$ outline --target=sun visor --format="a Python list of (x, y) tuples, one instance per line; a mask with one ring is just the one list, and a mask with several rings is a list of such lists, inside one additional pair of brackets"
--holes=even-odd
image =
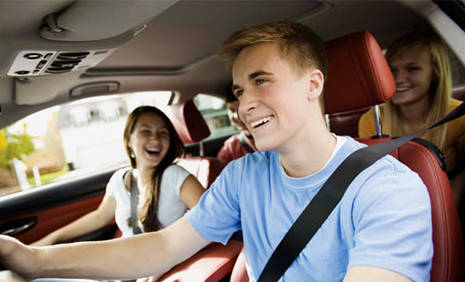
[(17, 105), (32, 105), (47, 102), (55, 98), (60, 93), (67, 90), (69, 84), (73, 84), (79, 77), (82, 73), (82, 71), (72, 72), (63, 74), (59, 74), (51, 76), (32, 77), (25, 79), (15, 79), (15, 101)]
[(91, 41), (107, 39), (129, 32), (137, 33), (141, 28), (153, 18), (158, 15), (178, 1), (179, 0), (166, 0), (162, 1), (77, 1), (61, 12), (48, 15), (45, 19), (45, 25), (41, 28), (40, 33), (42, 37), (50, 40), (63, 41)]

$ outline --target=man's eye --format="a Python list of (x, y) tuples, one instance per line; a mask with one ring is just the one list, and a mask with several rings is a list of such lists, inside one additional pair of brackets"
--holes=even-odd
[(262, 78), (259, 78), (255, 80), (255, 83), (258, 85), (260, 85), (264, 83), (265, 81), (266, 83), (266, 80)]
[(236, 90), (236, 92), (235, 90), (233, 94), (237, 97), (235, 98), (240, 98), (238, 97), (242, 96), (243, 92), (243, 90)]

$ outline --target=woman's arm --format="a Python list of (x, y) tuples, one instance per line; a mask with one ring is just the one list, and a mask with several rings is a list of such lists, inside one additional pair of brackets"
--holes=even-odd
[(105, 194), (104, 198), (97, 209), (83, 216), (63, 227), (54, 231), (43, 238), (31, 244), (34, 246), (40, 246), (51, 245), (57, 242), (72, 239), (99, 229), (105, 226), (113, 219), (115, 214), (116, 202), (114, 198), (106, 194)]
[(189, 209), (196, 205), (202, 195), (205, 191), (205, 189), (200, 183), (193, 175), (188, 175), (190, 176), (187, 176), (182, 185), (180, 188), (180, 198), (181, 200)]
[(9, 269), (26, 278), (48, 277), (67, 278), (114, 279), (131, 279), (142, 277), (154, 276), (159, 277), (173, 266), (186, 259), (208, 244), (208, 241), (199, 235), (186, 219), (182, 218), (159, 232), (146, 233), (126, 238), (94, 242), (85, 242), (42, 247), (33, 247), (27, 246), (8, 236), (0, 236), (0, 261)]

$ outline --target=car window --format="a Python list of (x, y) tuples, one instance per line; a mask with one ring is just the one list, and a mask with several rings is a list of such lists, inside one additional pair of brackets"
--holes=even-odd
[(197, 107), (205, 120), (211, 132), (210, 136), (206, 139), (213, 139), (237, 133), (237, 131), (230, 121), (227, 113), (226, 104), (225, 100), (211, 95), (205, 94), (199, 94), (194, 98), (194, 102)]
[(452, 83), (453, 87), (457, 87), (464, 86), (465, 84), (465, 69), (460, 60), (456, 57), (454, 53), (450, 51), (449, 54), (450, 63), (452, 78)]
[(172, 93), (168, 92), (141, 92), (84, 99), (75, 102), (49, 108), (31, 115), (7, 127), (0, 130), (0, 196), (45, 186), (48, 184), (78, 178), (105, 169), (127, 165), (128, 162), (123, 144), (123, 131), (127, 116), (136, 107), (143, 104), (152, 105), (162, 108), (167, 105)]

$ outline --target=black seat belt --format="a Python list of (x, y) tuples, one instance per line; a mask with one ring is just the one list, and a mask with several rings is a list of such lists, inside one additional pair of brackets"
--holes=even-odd
[(379, 159), (411, 140), (422, 135), (428, 130), (464, 115), (465, 107), (465, 103), (462, 103), (442, 119), (433, 125), (427, 128), (410, 135), (401, 137), (384, 142), (362, 148), (352, 153), (341, 163), (327, 180), (321, 189), (307, 206), (294, 223), (274, 251), (257, 281), (260, 282), (277, 281), (297, 257), (342, 198), (347, 188), (356, 176), (361, 172)]
[(142, 231), (138, 223), (137, 208), (138, 210), (138, 195), (137, 180), (132, 172), (132, 168), (129, 172), (130, 174), (130, 196), (131, 194), (130, 205), (131, 216), (130, 220), (133, 233), (135, 235), (142, 233)]

